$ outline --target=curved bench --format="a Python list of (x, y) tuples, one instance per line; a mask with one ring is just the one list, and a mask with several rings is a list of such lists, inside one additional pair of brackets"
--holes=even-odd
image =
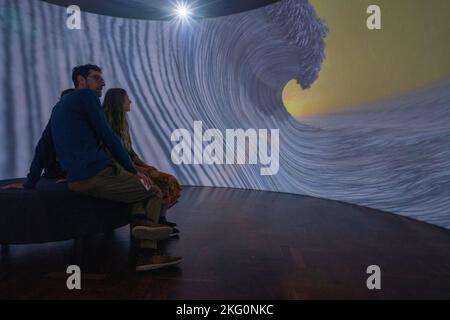
[[(82, 238), (93, 234), (106, 233), (130, 223), (131, 211), (129, 205), (116, 202), (82, 196), (70, 191), (66, 184), (56, 184), (54, 180), (41, 179), (35, 190), (0, 190), (0, 244), (25, 244), (51, 242)], [(12, 183), (24, 182), (24, 179), (0, 181), (0, 187)]]

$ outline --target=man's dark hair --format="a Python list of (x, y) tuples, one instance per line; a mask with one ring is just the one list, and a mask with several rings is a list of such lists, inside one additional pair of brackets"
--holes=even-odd
[(88, 64), (84, 65), (80, 65), (73, 68), (72, 73), (72, 80), (76, 89), (78, 86), (78, 80), (77, 78), (79, 74), (85, 78), (89, 75), (90, 70), (101, 72), (102, 72), (101, 68), (96, 65)]
[(60, 97), (62, 98), (64, 96), (77, 90), (73, 88), (69, 88), (71, 89), (67, 89), (63, 91), (62, 92)]

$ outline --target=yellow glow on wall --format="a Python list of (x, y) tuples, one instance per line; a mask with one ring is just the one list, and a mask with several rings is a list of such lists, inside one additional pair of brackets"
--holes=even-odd
[[(416, 88), (450, 77), (450, 0), (310, 0), (319, 16), (324, 20), (330, 30), (326, 40), (326, 56), (319, 78), (310, 89), (304, 91), (293, 81), (288, 83), (283, 93), (283, 100), (287, 109), (292, 115), (297, 117), (334, 112), (392, 96), (400, 95)], [(366, 25), (366, 21), (369, 16), (366, 12), (367, 7), (373, 4), (381, 6), (382, 30), (369, 30)]]

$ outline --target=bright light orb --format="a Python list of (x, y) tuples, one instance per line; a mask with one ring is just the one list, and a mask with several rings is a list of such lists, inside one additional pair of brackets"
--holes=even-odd
[(175, 10), (176, 15), (180, 18), (184, 18), (184, 19), (188, 18), (191, 14), (189, 7), (183, 4), (178, 4)]

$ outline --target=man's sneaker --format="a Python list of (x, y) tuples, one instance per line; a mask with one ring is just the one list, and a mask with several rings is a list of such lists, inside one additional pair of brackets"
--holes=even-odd
[(183, 258), (179, 257), (160, 256), (160, 255), (147, 256), (139, 255), (137, 258), (136, 267), (136, 271), (146, 271), (158, 269), (168, 267), (175, 266), (179, 264), (183, 261)]
[(170, 237), (174, 237), (179, 236), (180, 232), (177, 228), (172, 228), (173, 230), (171, 234), (170, 233)]
[(165, 225), (172, 227), (176, 227), (178, 225), (175, 223), (171, 222), (167, 221), (167, 220), (165, 216), (160, 216), (159, 221), (160, 224)]
[(173, 228), (168, 226), (154, 223), (150, 221), (135, 221), (132, 225), (132, 236), (137, 239), (142, 240), (153, 240), (157, 241), (167, 239), (173, 232)]

